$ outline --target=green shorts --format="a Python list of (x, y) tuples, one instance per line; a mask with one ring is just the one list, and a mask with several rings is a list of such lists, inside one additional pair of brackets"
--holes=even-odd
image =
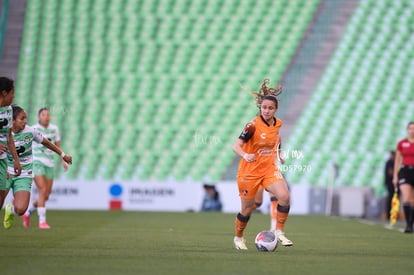
[(7, 159), (0, 159), (0, 190), (6, 190), (8, 185), (7, 180)]
[(45, 165), (39, 161), (34, 161), (33, 164), (33, 173), (35, 176), (39, 176), (43, 175), (48, 179), (53, 179), (54, 177), (54, 169), (53, 167), (49, 167)]
[(26, 191), (31, 192), (32, 180), (32, 178), (28, 177), (13, 177), (8, 179), (8, 189), (13, 189), (13, 194), (19, 191)]

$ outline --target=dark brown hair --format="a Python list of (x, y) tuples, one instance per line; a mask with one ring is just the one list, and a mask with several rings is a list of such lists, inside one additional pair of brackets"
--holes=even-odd
[(41, 107), (43, 108), (40, 108), (38, 112), (38, 116), (40, 116), (40, 114), (44, 111), (49, 111), (49, 108), (45, 107)]
[[(264, 97), (263, 98), (261, 102), (263, 102), (265, 100), (269, 100), (274, 102), (275, 104), (276, 109), (278, 109), (278, 100), (276, 96), (268, 95)], [(260, 109), (261, 104), (257, 106), (259, 106)]]
[(7, 94), (13, 89), (14, 85), (14, 81), (11, 79), (7, 77), (0, 77), (0, 92), (5, 91), (7, 92)]
[(18, 114), (22, 112), (23, 110), (24, 112), (23, 108), (20, 108), (22, 107), (16, 105), (12, 105), (12, 110), (13, 116), (12, 114), (13, 120), (16, 120)]

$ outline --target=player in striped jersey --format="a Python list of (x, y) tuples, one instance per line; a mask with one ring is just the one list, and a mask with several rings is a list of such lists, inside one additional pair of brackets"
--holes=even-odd
[(6, 159), (8, 150), (12, 154), (14, 161), (13, 168), (16, 175), (19, 175), (21, 172), (21, 166), (14, 145), (13, 137), (12, 137), (10, 129), (12, 125), (12, 110), (11, 106), (14, 96), (15, 91), (14, 86), (14, 81), (6, 77), (0, 77), (0, 209), (2, 208), (3, 204), (8, 192), (7, 187), (7, 161)]
[(282, 121), (274, 116), (278, 108), (278, 101), (277, 96), (282, 92), (282, 87), (272, 88), (266, 87), (270, 80), (266, 79), (261, 86), (259, 92), (252, 92), (256, 97), (257, 103), (260, 113), (247, 124), (233, 146), (233, 150), (237, 155), (241, 157), (238, 171), (237, 180), (240, 198), (241, 198), (241, 211), (236, 215), (234, 245), (236, 249), (246, 250), (247, 248), (243, 234), (255, 206), (255, 197), (259, 187), (267, 190), (271, 195), (278, 197), (276, 235), (283, 246), (290, 246), (294, 244), (285, 235), (283, 231), (290, 209), (290, 195), (285, 181), (281, 173), (275, 164), (277, 144), (279, 131), (282, 125)]
[(8, 189), (13, 189), (14, 198), (13, 203), (7, 204), (4, 219), (4, 227), (7, 229), (11, 227), (15, 215), (23, 215), (27, 209), (29, 204), (32, 181), (32, 171), (33, 155), (32, 148), (35, 143), (39, 143), (43, 145), (59, 155), (63, 155), (63, 159), (66, 163), (71, 164), (72, 160), (71, 156), (64, 154), (62, 150), (52, 143), (33, 127), (27, 126), (27, 117), (25, 112), (20, 106), (13, 106), (13, 121), (12, 132), (16, 149), (22, 166), (22, 171), (19, 177), (14, 174), (13, 159), (12, 155), (8, 152), (8, 171), (9, 175), (8, 182)]
[[(33, 206), (30, 207), (23, 216), (23, 223), (25, 227), (29, 227), (30, 223), (30, 216), (36, 209), (39, 217), (39, 228), (46, 229), (50, 228), (46, 221), (46, 208), (45, 204), (51, 194), (54, 175), (54, 153), (50, 150), (41, 144), (35, 144), (33, 148), (34, 159), (33, 166), (34, 180), (39, 193), (37, 199), (33, 202)], [(59, 131), (57, 126), (50, 123), (50, 111), (46, 108), (41, 108), (38, 113), (38, 124), (32, 126), (44, 135), (50, 142), (55, 144), (59, 148), (61, 148)], [(65, 170), (67, 170), (68, 166), (66, 162), (62, 160), (62, 164)]]

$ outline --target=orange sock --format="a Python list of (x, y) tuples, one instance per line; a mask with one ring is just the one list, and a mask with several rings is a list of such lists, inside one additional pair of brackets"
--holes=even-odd
[(238, 237), (243, 237), (243, 234), (244, 230), (247, 226), (247, 224), (249, 220), (250, 216), (244, 216), (241, 214), (239, 212), (236, 218), (235, 225), (235, 235)]
[(277, 219), (277, 210), (278, 202), (276, 198), (275, 197), (271, 197), (271, 207), (270, 211), (271, 223), (271, 230), (275, 230), (276, 229)]
[(285, 223), (287, 219), (289, 214), (290, 206), (282, 206), (279, 204), (278, 203), (277, 210), (277, 219), (276, 230), (280, 230), (283, 231)]

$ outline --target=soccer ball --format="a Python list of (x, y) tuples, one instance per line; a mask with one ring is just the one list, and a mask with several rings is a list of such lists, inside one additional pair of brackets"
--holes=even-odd
[(269, 231), (260, 231), (262, 232), (258, 233), (255, 239), (255, 244), (258, 251), (263, 252), (274, 252), (276, 249), (278, 245), (278, 239), (275, 235), (275, 234)]

